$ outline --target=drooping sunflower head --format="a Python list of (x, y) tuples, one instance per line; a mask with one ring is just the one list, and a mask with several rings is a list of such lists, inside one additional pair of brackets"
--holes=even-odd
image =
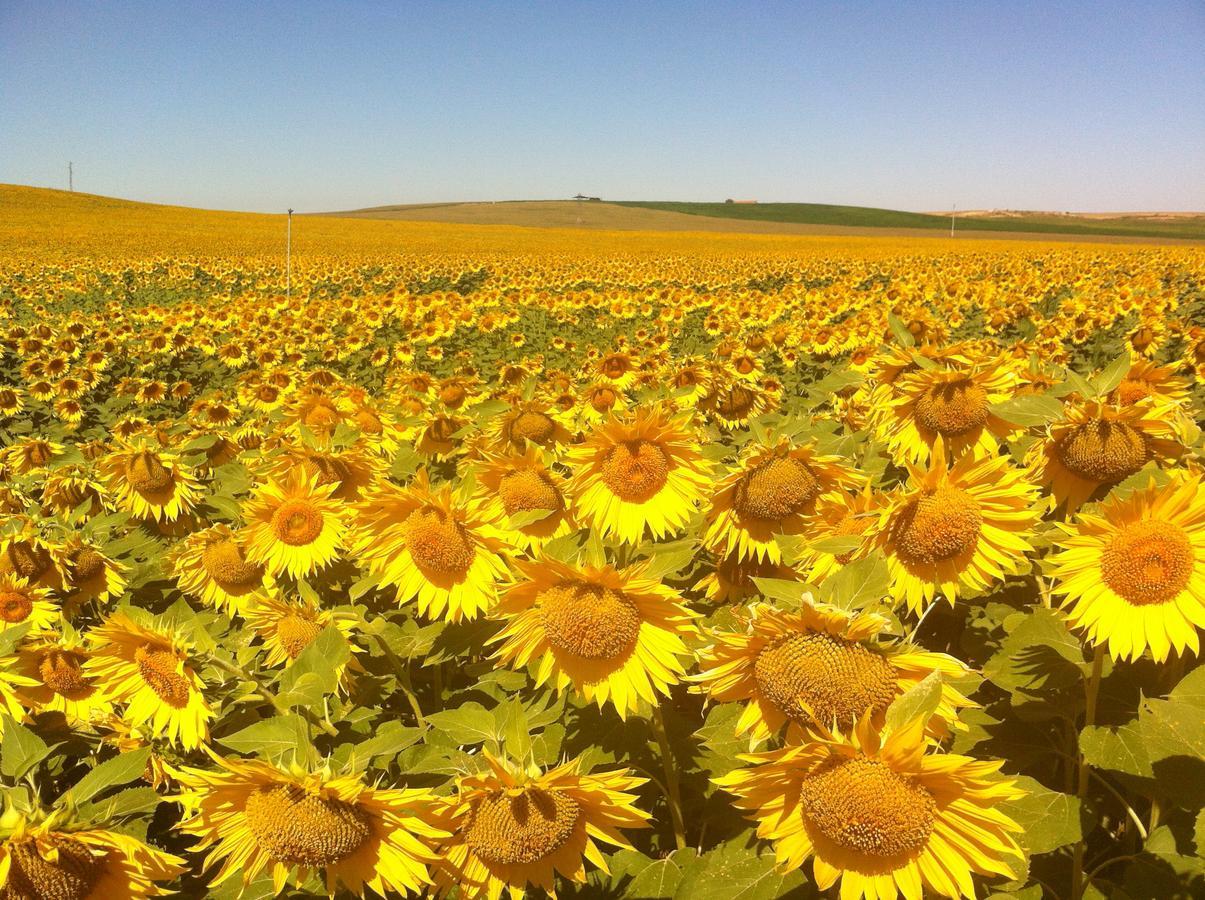
[(999, 442), (1015, 428), (992, 413), (990, 407), (1011, 397), (1017, 380), (1012, 368), (997, 360), (981, 366), (960, 366), (952, 368), (920, 368), (901, 376), (892, 386), (893, 400), (876, 408), (875, 424), (880, 437), (898, 462), (925, 462), (929, 457), (938, 438), (943, 441), (948, 454), (955, 457), (968, 449), (978, 447), (986, 454), (998, 452)]
[(906, 604), (915, 613), (941, 593), (952, 603), (961, 591), (982, 591), (1009, 572), (1017, 573), (1028, 564), (1025, 556), (1033, 550), (1026, 537), (1038, 520), (1034, 486), (1023, 478), (1023, 473), (1002, 456), (981, 456), (977, 450), (965, 453), (948, 469), (943, 446), (939, 441), (928, 469), (909, 465), (909, 483), (894, 493), (876, 532), (876, 545), (885, 553), (892, 576), (892, 599)]
[(61, 615), (58, 605), (51, 598), (51, 590), (11, 574), (0, 574), (0, 634), (11, 627), (28, 624), (32, 631), (37, 632), (54, 627)]
[[(352, 620), (343, 613), (321, 608), (303, 600), (293, 600), (269, 593), (252, 599), (244, 606), (242, 613), (248, 624), (260, 637), (267, 652), (264, 663), (268, 667), (292, 663), (329, 627), (335, 627), (346, 634), (352, 630)], [(335, 668), (341, 677), (346, 666), (342, 664)]]
[(61, 466), (47, 472), (42, 488), (42, 501), (59, 514), (66, 514), (80, 509), (84, 518), (91, 518), (103, 512), (104, 488), (91, 472), (80, 466)]
[(1068, 513), (1073, 512), (1099, 492), (1136, 473), (1151, 461), (1177, 458), (1183, 451), (1172, 422), (1149, 403), (1118, 407), (1094, 401), (1067, 407), (1064, 420), (1050, 426), (1044, 440), (1036, 442), (1026, 458), (1035, 480), (1051, 491), (1052, 505), (1065, 507)]
[(462, 618), (474, 618), (494, 603), (497, 584), (508, 572), (501, 555), (506, 545), (494, 535), (477, 501), (463, 502), (453, 497), (450, 483), (433, 490), (426, 470), (422, 469), (407, 488), (385, 482), (356, 505), (358, 538), (353, 549), (359, 561), (396, 588), (399, 604), (415, 600), (424, 615), (458, 621)]
[(154, 733), (189, 750), (199, 746), (208, 738), (208, 722), (215, 715), (204, 698), (202, 682), (189, 662), (190, 644), (176, 632), (136, 621), (130, 611), (119, 610), (88, 632), (91, 654), (84, 664), (84, 671), (101, 686), (104, 698), (124, 707), (124, 717), (129, 721), (146, 723)]
[(758, 822), (757, 836), (772, 841), (781, 868), (798, 869), (811, 857), (814, 881), (824, 891), (840, 880), (842, 898), (920, 897), (923, 887), (947, 897), (967, 896), (972, 874), (1013, 877), (1024, 856), (1014, 836), (1023, 829), (998, 808), (1001, 802), (1024, 796), (1013, 782), (994, 776), (999, 765), (944, 753), (925, 753), (924, 724), (919, 717), (884, 735), (866, 717), (849, 734), (807, 735), (782, 749), (743, 757), (750, 765), (716, 780), (717, 784), (737, 797), (736, 805)]
[(43, 469), (55, 459), (66, 453), (66, 447), (61, 443), (38, 437), (27, 437), (14, 441), (0, 453), (0, 460), (17, 475), (24, 475), (34, 471)]
[(18, 671), (31, 682), (20, 691), (33, 709), (62, 712), (70, 722), (88, 724), (107, 718), (112, 713), (112, 704), (106, 699), (98, 682), (84, 671), (84, 663), (91, 655), (77, 633), (67, 627), (61, 632), (45, 632), (25, 638), (18, 650)]
[(1109, 497), (1095, 514), (1080, 514), (1071, 525), (1062, 525), (1066, 535), (1057, 542), (1058, 551), (1050, 558), (1056, 593), (1062, 594), (1072, 625), (1086, 629), (1091, 644), (1107, 644), (1110, 655), (1120, 659), (1138, 658), (1149, 648), (1156, 661), (1164, 661), (1173, 649), (1179, 655), (1200, 651), (1198, 630), (1205, 621), (1205, 494), (1199, 476), (1178, 476), (1161, 488), (1151, 481), (1146, 488), (1123, 498)]
[(754, 578), (770, 578), (789, 581), (800, 581), (800, 575), (795, 569), (784, 564), (778, 564), (752, 557), (743, 559), (733, 553), (716, 558), (713, 568), (701, 577), (695, 585), (695, 590), (702, 592), (709, 601), (724, 603), (736, 602), (758, 595), (759, 591)]
[(734, 470), (718, 483), (707, 518), (704, 543), (715, 552), (747, 559), (764, 560), (777, 565), (783, 560), (776, 536), (802, 533), (818, 499), (827, 492), (849, 488), (858, 483), (857, 475), (842, 458), (818, 454), (813, 445), (796, 447), (784, 438), (770, 446), (754, 445), (744, 451)]
[(478, 500), (482, 503), (483, 513), (493, 526), (510, 542), (520, 549), (533, 550), (549, 540), (567, 534), (574, 525), (565, 495), (566, 486), (563, 479), (547, 466), (538, 448), (529, 445), (522, 453), (489, 454), (476, 470)]
[(530, 884), (554, 893), (558, 875), (580, 885), (586, 880), (585, 859), (600, 860), (597, 842), (623, 848), (631, 847), (621, 830), (647, 827), (648, 815), (636, 808), (633, 790), (645, 781), (631, 776), (626, 769), (584, 775), (580, 758), (547, 771), (522, 768), (486, 753), (486, 771), (458, 779), (455, 797), (449, 800), (446, 821), (451, 835), (441, 848), (447, 862), (436, 874), (437, 894), (442, 897), (458, 889), (464, 900), (497, 897), (506, 892), (519, 897)]
[[(701, 673), (693, 678), (713, 701), (747, 703), (735, 729), (737, 734), (750, 733), (755, 741), (767, 740), (790, 722), (793, 734), (813, 728), (848, 730), (864, 717), (881, 726), (888, 708), (894, 700), (935, 670), (953, 678), (967, 673), (967, 667), (952, 657), (885, 641), (882, 635), (887, 623), (882, 617), (866, 613), (852, 614), (832, 607), (805, 603), (798, 612), (779, 611), (759, 603), (737, 621), (745, 626), (737, 631), (712, 631), (713, 643), (700, 653)], [(949, 685), (943, 685), (942, 702), (928, 726), (931, 734), (942, 735), (956, 719), (959, 708), (974, 705)]]
[(573, 437), (558, 416), (544, 402), (524, 401), (513, 406), (498, 417), (489, 432), (501, 451), (523, 453), (528, 442), (547, 449), (567, 444)]
[(109, 494), (117, 504), (136, 517), (161, 522), (173, 522), (196, 507), (201, 497), (200, 483), (176, 455), (147, 441), (132, 445), (124, 445), (104, 459), (101, 464)]
[(18, 519), (14, 517), (11, 521), (18, 527), (11, 527), (0, 539), (0, 576), (10, 576), (23, 579), (32, 584), (57, 590), (63, 588), (63, 546), (50, 540), (33, 527), (27, 524), (22, 528)]
[(223, 523), (208, 529), (191, 534), (173, 550), (169, 558), (170, 567), (182, 591), (231, 614), (238, 613), (247, 597), (264, 592), (266, 571), (264, 565), (248, 561), (244, 538)]
[(329, 769), (310, 771), (294, 766), (287, 770), (258, 761), (212, 756), (219, 769), (183, 768), (179, 777), (184, 790), (182, 801), (190, 814), (180, 829), (200, 839), (198, 850), (207, 850), (206, 869), (218, 869), (210, 885), (215, 886), (238, 874), (245, 886), (267, 869), (282, 888), (289, 880), (300, 885), (314, 869), (322, 872), (332, 896), (340, 886), (362, 898), (367, 887), (379, 894), (420, 892), (430, 881), (427, 868), (438, 860), (431, 847), (449, 834), (436, 825), (439, 802), (425, 790), (386, 790), (369, 787), (357, 776), (333, 774)]
[(686, 524), (709, 480), (709, 467), (699, 451), (697, 436), (684, 419), (672, 418), (657, 406), (640, 409), (633, 416), (611, 420), (599, 426), (567, 454), (567, 462), (574, 470), (570, 485), (579, 514), (604, 536), (613, 535), (622, 542), (638, 543), (648, 531), (655, 539), (677, 532)]
[(60, 815), (39, 810), (35, 819), (6, 813), (0, 845), (0, 893), (5, 899), (86, 900), (93, 898), (125, 898), (159, 896), (171, 893), (159, 882), (168, 882), (185, 872), (184, 860), (159, 850), (122, 832), (60, 822)]
[(286, 445), (270, 463), (271, 474), (278, 480), (285, 481), (293, 468), (300, 468), (307, 477), (315, 477), (319, 486), (334, 485), (330, 496), (335, 500), (351, 502), (356, 500), (373, 485), (381, 475), (383, 467), (378, 456), (369, 452), (359, 443), (346, 447), (319, 449), (310, 448), (300, 444), (292, 443)]
[(712, 382), (711, 391), (701, 404), (701, 408), (713, 419), (725, 428), (731, 430), (743, 427), (752, 419), (770, 409), (773, 404), (773, 399), (763, 387), (758, 383), (741, 379), (725, 379), (721, 376)]
[(309, 476), (295, 467), (283, 481), (271, 480), (260, 486), (244, 506), (243, 513), (247, 523), (244, 538), (247, 563), (263, 566), (272, 575), (286, 573), (296, 578), (304, 577), (327, 566), (338, 557), (347, 530), (345, 505), (332, 497), (336, 484), (320, 485), (317, 475)]
[(652, 703), (685, 673), (683, 658), (690, 656), (682, 638), (694, 633), (693, 616), (676, 593), (659, 582), (644, 577), (641, 566), (619, 572), (610, 566), (578, 568), (547, 558), (532, 562), (515, 561), (524, 579), (505, 591), (495, 613), (508, 624), (493, 640), (501, 644), (496, 655), (504, 663), (520, 669), (533, 659), (539, 661), (537, 683), (551, 682), (559, 692), (572, 687), (600, 707), (610, 700), (622, 718), (639, 708), (641, 702)]

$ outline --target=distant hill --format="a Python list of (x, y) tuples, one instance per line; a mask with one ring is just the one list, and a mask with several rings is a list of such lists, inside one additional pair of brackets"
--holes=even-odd
[[(1093, 236), (1109, 236), (1205, 240), (1205, 214), (1075, 214), (1039, 212), (975, 211), (956, 215), (955, 228), (988, 232), (1017, 232)], [(723, 203), (618, 201), (618, 205), (713, 218), (849, 227), (908, 228), (949, 231), (951, 223), (949, 214), (916, 213), (867, 207), (796, 203)]]

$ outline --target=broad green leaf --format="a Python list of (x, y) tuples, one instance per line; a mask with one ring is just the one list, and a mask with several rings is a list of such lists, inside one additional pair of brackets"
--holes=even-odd
[(643, 900), (674, 900), (681, 895), (679, 891), (684, 875), (696, 861), (697, 854), (694, 849), (689, 848), (675, 851), (664, 858), (652, 861), (637, 873), (627, 885), (624, 892), (626, 896)]
[(889, 707), (886, 713), (886, 732), (893, 732), (919, 716), (926, 724), (938, 708), (942, 694), (942, 677), (940, 672), (935, 670), (907, 691), (896, 698)]
[(111, 797), (81, 805), (76, 812), (78, 818), (98, 824), (104, 824), (115, 818), (153, 812), (164, 799), (154, 788), (148, 786), (132, 788), (121, 791)]
[(1100, 768), (1140, 777), (1153, 777), (1153, 771), (1142, 730), (1136, 721), (1117, 728), (1096, 726), (1085, 728), (1080, 732), (1079, 747), (1089, 765)]
[(896, 340), (902, 347), (909, 348), (915, 346), (916, 341), (914, 335), (910, 332), (905, 324), (898, 316), (893, 313), (889, 313), (887, 319), (889, 327)]
[(377, 730), (373, 736), (355, 745), (353, 751), (356, 759), (367, 763), (378, 757), (394, 757), (423, 738), (426, 728), (407, 727), (396, 721), (388, 721)]
[(653, 580), (659, 580), (677, 575), (691, 565), (696, 555), (696, 547), (692, 541), (682, 541), (660, 546), (654, 545), (652, 554), (645, 575)]
[(792, 581), (784, 579), (753, 577), (752, 580), (758, 589), (759, 593), (767, 600), (776, 600), (798, 607), (808, 592), (805, 582)]
[(889, 591), (891, 580), (886, 561), (879, 554), (873, 554), (849, 563), (825, 579), (818, 589), (818, 598), (823, 602), (848, 610), (860, 609), (880, 602)]
[(255, 723), (233, 734), (214, 738), (216, 742), (238, 753), (259, 755), (271, 759), (277, 759), (301, 747), (308, 747), (311, 743), (310, 728), (298, 713), (274, 716)]
[(836, 535), (809, 543), (808, 547), (812, 550), (837, 556), (852, 552), (860, 548), (865, 540), (861, 535)]
[(1062, 416), (1063, 411), (1062, 402), (1048, 394), (1019, 396), (1018, 397), (990, 406), (991, 413), (1007, 422), (1024, 427), (1042, 426)]
[(776, 900), (786, 897), (820, 896), (815, 891), (805, 892), (806, 879), (802, 871), (780, 872), (776, 865), (773, 851), (767, 848), (760, 851), (746, 846), (747, 839), (743, 836), (705, 853), (685, 871), (674, 900), (767, 900)]
[(102, 763), (91, 770), (63, 795), (62, 802), (77, 805), (83, 804), (109, 788), (119, 785), (126, 784), (139, 778), (144, 774), (151, 752), (149, 748), (140, 748), (119, 755)]
[(427, 720), (431, 727), (446, 735), (457, 745), (470, 745), (497, 740), (498, 736), (498, 727), (493, 713), (485, 709), (481, 704), (471, 701), (456, 708), (432, 713), (426, 716)]
[(1091, 379), (1092, 386), (1098, 396), (1106, 396), (1121, 384), (1130, 369), (1131, 363), (1129, 352), (1125, 351)]
[(0, 748), (0, 771), (9, 778), (20, 779), (50, 754), (50, 747), (36, 734), (5, 714), (3, 738)]
[(1023, 776), (1016, 779), (1019, 787), (1028, 792), (1026, 797), (999, 803), (1000, 809), (1014, 819), (1023, 829), (1023, 844), (1032, 855), (1047, 853), (1080, 840), (1082, 835), (1080, 815), (1081, 807), (1077, 797), (1050, 790), (1032, 777)]
[(521, 529), (546, 519), (556, 511), (552, 509), (533, 509), (529, 510), (521, 510), (509, 515), (507, 521), (509, 528), (515, 530)]

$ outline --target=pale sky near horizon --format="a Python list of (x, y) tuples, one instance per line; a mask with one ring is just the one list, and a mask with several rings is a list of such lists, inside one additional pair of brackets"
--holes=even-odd
[(1205, 2), (909, 2), (892, 3), (658, 2), (397, 3), (50, 2), (0, 1), (0, 182), (66, 188), (68, 160), (74, 161), (76, 190), (149, 201), (228, 209), (313, 211), (429, 201), (563, 198), (581, 191), (607, 199), (720, 200), (729, 197), (878, 206), (904, 209), (1205, 210)]

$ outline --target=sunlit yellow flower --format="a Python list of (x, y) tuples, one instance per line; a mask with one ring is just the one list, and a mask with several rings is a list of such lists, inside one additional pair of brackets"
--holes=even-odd
[(1151, 481), (1147, 487), (1123, 499), (1108, 497), (1095, 514), (1081, 513), (1072, 524), (1060, 526), (1065, 532), (1049, 562), (1055, 579), (1054, 593), (1062, 594), (1072, 626), (1085, 629), (1092, 645), (1106, 643), (1111, 657), (1134, 660), (1149, 648), (1155, 661), (1164, 661), (1174, 648), (1177, 655), (1199, 652), (1198, 629), (1205, 628), (1205, 493), (1199, 476), (1178, 476), (1162, 488)]
[(528, 446), (525, 451), (499, 455), (489, 455), (475, 470), (478, 489), (477, 498), (482, 505), (484, 518), (513, 546), (529, 552), (537, 549), (549, 540), (569, 533), (574, 527), (572, 514), (567, 505), (564, 480), (549, 469), (536, 447)]
[(138, 518), (171, 522), (194, 509), (201, 499), (200, 484), (175, 454), (146, 445), (122, 447), (104, 459), (101, 465), (109, 494), (115, 504)]
[(886, 556), (892, 579), (891, 597), (916, 614), (940, 593), (952, 604), (961, 592), (982, 591), (1010, 574), (1017, 574), (1028, 566), (1026, 556), (1034, 551), (1027, 537), (1038, 519), (1034, 486), (1023, 479), (1023, 473), (1002, 456), (983, 457), (976, 451), (967, 451), (948, 469), (941, 441), (937, 442), (928, 470), (908, 463), (910, 476), (906, 486), (893, 494), (876, 531), (876, 544)]
[[(799, 611), (781, 611), (760, 603), (736, 620), (743, 628), (737, 631), (710, 630), (714, 643), (700, 652), (700, 674), (692, 678), (713, 702), (745, 702), (735, 734), (749, 733), (755, 742), (767, 741), (789, 722), (808, 729), (816, 724), (848, 731), (865, 715), (877, 727), (883, 726), (885, 712), (894, 699), (937, 670), (945, 678), (957, 678), (969, 673), (965, 665), (951, 656), (881, 639), (888, 621), (874, 614), (850, 612), (805, 602)], [(926, 728), (930, 734), (942, 736), (956, 721), (959, 708), (974, 705), (949, 684), (942, 684), (942, 700)]]
[(58, 822), (55, 814), (45, 815), (36, 823), (10, 810), (0, 820), (0, 828), (6, 836), (0, 846), (0, 896), (7, 898), (43, 898), (57, 900), (134, 900), (171, 893), (157, 883), (171, 881), (184, 872), (184, 860), (159, 850), (125, 833)]
[(62, 712), (69, 722), (88, 724), (108, 718), (113, 712), (112, 703), (104, 695), (96, 679), (85, 672), (82, 665), (91, 655), (77, 633), (66, 628), (64, 633), (47, 632), (27, 637), (18, 648), (17, 670), (32, 683), (20, 690), (21, 699), (34, 709)]
[(778, 563), (783, 562), (777, 536), (802, 534), (820, 496), (826, 492), (852, 487), (858, 480), (851, 467), (841, 457), (818, 454), (813, 446), (795, 447), (785, 438), (772, 446), (752, 445), (742, 453), (736, 469), (719, 481), (708, 513), (704, 535), (704, 544), (718, 554)]
[(104, 698), (124, 706), (123, 717), (130, 722), (148, 724), (155, 734), (187, 749), (195, 748), (208, 738), (208, 723), (214, 716), (202, 692), (202, 682), (188, 661), (188, 643), (179, 634), (138, 625), (125, 611), (119, 611), (88, 632), (92, 652), (82, 665), (88, 678), (101, 686)]
[[(264, 666), (271, 667), (291, 663), (328, 627), (336, 627), (347, 636), (352, 632), (352, 623), (347, 615), (319, 607), (301, 600), (286, 600), (270, 593), (249, 599), (244, 605), (242, 613), (249, 627), (260, 636), (267, 651), (264, 661)], [(336, 666), (337, 674), (342, 677), (346, 664)]]
[(493, 421), (490, 432), (500, 451), (522, 453), (528, 441), (541, 447), (549, 449), (569, 443), (572, 436), (559, 417), (552, 414), (547, 404), (533, 401), (527, 401), (513, 406)]
[(920, 900), (925, 890), (949, 898), (975, 898), (973, 874), (1015, 877), (1023, 867), (1023, 854), (1014, 836), (1023, 829), (998, 807), (1025, 794), (1011, 781), (997, 776), (1002, 761), (982, 761), (959, 755), (925, 752), (924, 723), (918, 718), (883, 737), (865, 718), (849, 737), (828, 736), (743, 758), (751, 764), (714, 781), (737, 797), (737, 806), (757, 821), (757, 836), (773, 843), (778, 864), (784, 870), (800, 869), (811, 856), (813, 880), (823, 892), (839, 881), (842, 900)]
[[(295, 578), (305, 578), (338, 559), (346, 531), (346, 506), (332, 497), (336, 484), (319, 485), (317, 475), (307, 477), (301, 470), (295, 469), (282, 481), (271, 480), (260, 486), (244, 506), (243, 513), (247, 523), (243, 536), (247, 563), (263, 565), (271, 575), (287, 573)], [(251, 574), (241, 569), (239, 575), (249, 578)]]
[(34, 632), (46, 630), (55, 626), (61, 617), (59, 607), (51, 600), (51, 590), (29, 583), (26, 579), (10, 574), (0, 574), (0, 635), (12, 626), (27, 625)]
[(669, 417), (658, 406), (639, 409), (633, 416), (611, 420), (597, 427), (583, 442), (568, 452), (566, 462), (575, 470), (569, 485), (580, 520), (587, 521), (604, 537), (612, 535), (621, 542), (636, 544), (648, 533), (655, 539), (679, 532), (685, 526), (710, 480), (709, 466), (700, 454), (695, 436), (683, 419)]
[(685, 607), (680, 596), (657, 580), (645, 578), (643, 564), (619, 572), (610, 566), (577, 568), (546, 558), (536, 561), (515, 560), (523, 579), (505, 591), (494, 614), (506, 621), (506, 627), (492, 640), (502, 643), (495, 655), (502, 663), (519, 669), (535, 662), (534, 679), (538, 686), (550, 681), (559, 693), (573, 687), (588, 701), (601, 707), (609, 700), (622, 718), (639, 710), (641, 703), (655, 705), (686, 672), (684, 660), (691, 656), (682, 639), (695, 633), (694, 614)]
[(515, 766), (486, 753), (487, 772), (458, 778), (455, 796), (448, 801), (447, 826), (453, 836), (440, 848), (445, 863), (435, 871), (436, 893), (441, 897), (454, 893), (465, 900), (496, 900), (505, 893), (518, 900), (532, 885), (555, 897), (557, 875), (579, 885), (586, 881), (585, 860), (607, 872), (606, 863), (597, 844), (631, 848), (621, 829), (647, 828), (649, 815), (636, 808), (634, 790), (646, 781), (629, 775), (627, 768), (585, 775), (580, 757), (545, 772)]
[(416, 602), (422, 616), (451, 620), (474, 619), (494, 603), (498, 584), (507, 574), (503, 542), (492, 534), (477, 504), (455, 502), (449, 483), (432, 490), (425, 468), (420, 471), (411, 485), (404, 488), (386, 481), (356, 505), (357, 535), (354, 552), (358, 560), (396, 590), (397, 603)]
[(243, 537), (223, 523), (192, 534), (173, 549), (168, 558), (168, 565), (182, 591), (232, 615), (240, 613), (247, 599), (264, 592), (269, 582), (264, 565), (248, 561)]
[[(797, 564), (810, 583), (819, 584), (853, 560), (860, 558), (873, 547), (875, 527), (879, 522), (882, 509), (887, 501), (886, 495), (874, 490), (868, 485), (858, 492), (833, 491), (818, 498), (803, 534), (805, 540)], [(824, 541), (846, 539), (854, 542), (852, 549), (834, 553), (824, 549)]]
[(440, 802), (425, 789), (384, 789), (368, 786), (357, 775), (336, 775), (328, 768), (311, 772), (294, 765), (288, 771), (259, 761), (212, 756), (218, 770), (184, 767), (178, 776), (184, 789), (181, 799), (188, 817), (178, 827), (181, 832), (200, 838), (195, 850), (208, 851), (204, 867), (217, 870), (210, 884), (211, 889), (236, 875), (246, 886), (268, 869), (277, 894), (291, 882), (300, 886), (313, 871), (321, 874), (332, 898), (340, 888), (362, 898), (369, 889), (379, 895), (419, 893), (431, 882), (427, 869), (439, 861), (432, 845), (449, 834), (435, 825)]
[(1035, 443), (1025, 458), (1033, 480), (1051, 491), (1052, 505), (1063, 506), (1072, 513), (1103, 488), (1107, 489), (1139, 471), (1147, 462), (1178, 457), (1183, 451), (1170, 420), (1148, 401), (1118, 408), (1096, 401), (1066, 408), (1065, 419), (1049, 426), (1045, 438)]
[(44, 468), (55, 459), (66, 454), (66, 447), (60, 443), (36, 437), (17, 439), (0, 452), (0, 463), (13, 471), (16, 475), (24, 475)]

